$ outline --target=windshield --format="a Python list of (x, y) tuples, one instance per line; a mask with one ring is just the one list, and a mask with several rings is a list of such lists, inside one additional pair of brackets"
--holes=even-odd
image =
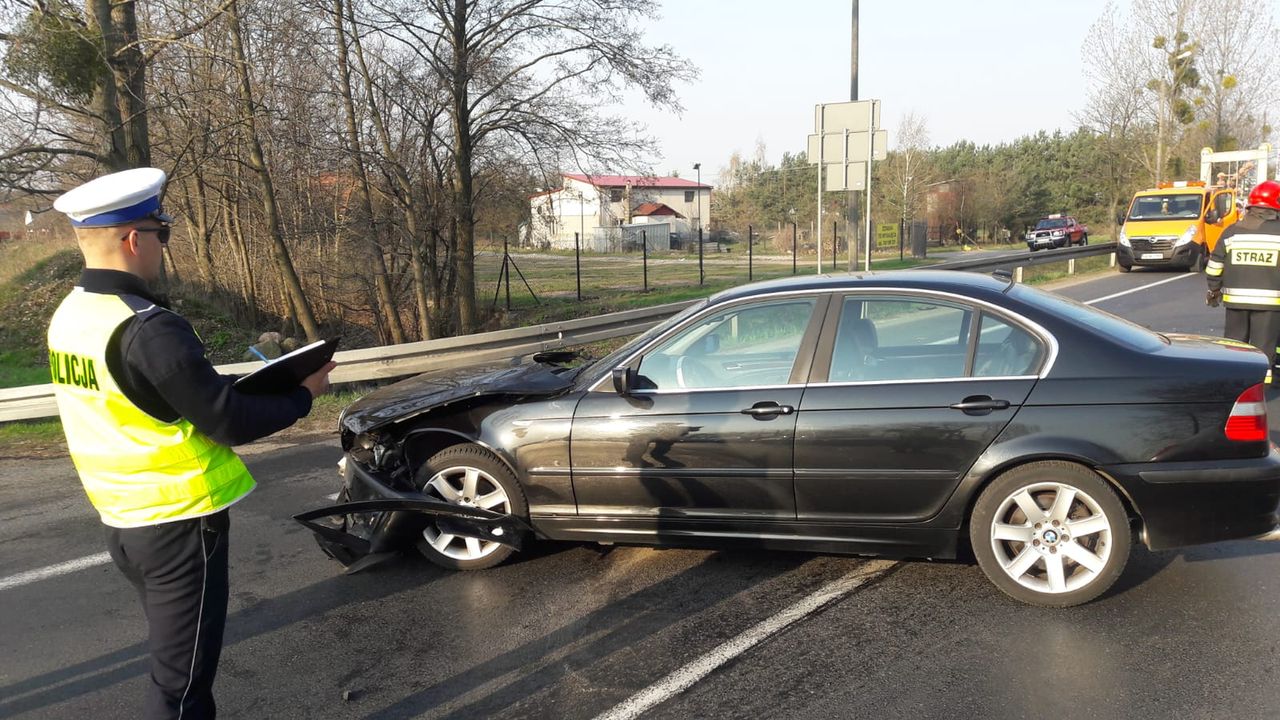
[(1169, 194), (1137, 197), (1132, 205), (1128, 219), (1135, 220), (1194, 219), (1199, 217), (1203, 208), (1203, 196), (1198, 194)]
[(1068, 224), (1066, 219), (1043, 219), (1038, 221), (1034, 229), (1038, 230), (1047, 229), (1052, 229), (1065, 228)]
[(680, 322), (704, 308), (707, 304), (708, 299), (702, 299), (636, 337), (613, 352), (588, 366), (578, 376), (584, 387), (592, 385), (611, 372), (613, 368), (639, 347), (662, 334)]
[(1008, 295), (1048, 313), (1066, 318), (1125, 345), (1144, 352), (1152, 352), (1168, 344), (1162, 336), (1146, 328), (1096, 308), (1062, 296), (1017, 283)]

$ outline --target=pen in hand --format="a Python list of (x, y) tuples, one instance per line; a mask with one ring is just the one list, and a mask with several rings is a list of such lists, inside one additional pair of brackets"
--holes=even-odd
[(260, 359), (265, 363), (269, 363), (270, 359), (268, 358), (260, 351), (254, 346), (250, 345), (248, 349), (250, 353), (251, 353)]

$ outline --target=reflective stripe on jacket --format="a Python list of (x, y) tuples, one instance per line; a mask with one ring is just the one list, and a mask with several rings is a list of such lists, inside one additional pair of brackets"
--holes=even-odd
[(55, 311), (48, 333), (51, 373), (58, 407), (71, 456), (89, 498), (105, 524), (115, 527), (138, 527), (211, 514), (243, 498), (256, 484), (241, 460), (230, 448), (214, 442), (183, 418), (167, 424), (142, 411), (124, 395), (107, 365), (108, 343), (122, 323), (140, 313), (168, 311), (151, 306), (135, 312), (124, 296), (86, 292), (77, 286)]
[(1211, 290), (1221, 289), (1223, 302), (1229, 307), (1240, 309), (1280, 309), (1280, 235), (1270, 231), (1272, 227), (1262, 227), (1258, 222), (1248, 223), (1241, 221), (1224, 232), (1205, 268)]

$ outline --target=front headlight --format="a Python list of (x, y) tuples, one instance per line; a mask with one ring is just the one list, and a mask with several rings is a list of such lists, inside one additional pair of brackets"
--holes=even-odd
[(1119, 245), (1126, 247), (1130, 247), (1130, 242), (1128, 237), (1123, 228), (1119, 233), (1118, 237), (1118, 241)]
[(1179, 246), (1184, 245), (1193, 241), (1197, 235), (1198, 229), (1196, 225), (1190, 225), (1179, 238), (1175, 243)]
[(1060, 237), (1064, 235), (1066, 233), (1062, 230), (1055, 230), (1050, 234), (1054, 237)]

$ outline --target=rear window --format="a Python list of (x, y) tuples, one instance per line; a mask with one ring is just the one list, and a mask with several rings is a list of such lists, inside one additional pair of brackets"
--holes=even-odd
[(1073, 321), (1109, 338), (1140, 351), (1149, 352), (1158, 350), (1168, 343), (1162, 336), (1146, 328), (1106, 312), (1059, 295), (1019, 284), (1010, 289), (1009, 296), (1047, 313)]

